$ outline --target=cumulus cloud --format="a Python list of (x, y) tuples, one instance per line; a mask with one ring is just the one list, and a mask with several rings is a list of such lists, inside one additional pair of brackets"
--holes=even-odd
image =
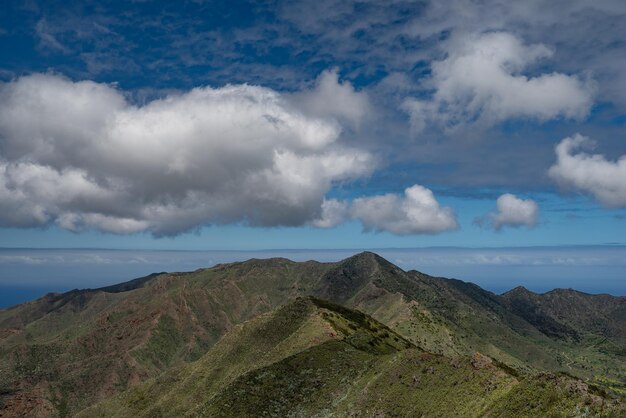
[(357, 92), (349, 82), (340, 82), (337, 68), (322, 72), (316, 81), (315, 88), (309, 91), (292, 94), (292, 100), (297, 103), (299, 107), (311, 114), (323, 117), (333, 117), (349, 123), (354, 128), (359, 128), (363, 119), (372, 112), (371, 105), (368, 97), (365, 92)]
[(523, 75), (523, 71), (540, 60), (551, 56), (554, 52), (542, 44), (525, 44), (514, 35), (504, 32), (490, 32), (469, 36), (457, 37), (448, 44), (447, 58), (432, 63), (432, 85), (434, 92), (431, 100), (406, 99), (402, 107), (410, 115), (413, 131), (420, 132), (430, 123), (449, 128), (471, 123), (495, 124), (510, 118), (525, 118), (544, 121), (560, 117), (576, 119), (581, 119), (587, 116), (593, 103), (594, 85), (591, 81), (556, 72), (534, 76)]
[(314, 227), (323, 228), (332, 228), (349, 220), (356, 220), (361, 222), (365, 231), (372, 231), (379, 232), (384, 231), (399, 235), (434, 234), (458, 228), (455, 215), (451, 208), (441, 207), (430, 190), (418, 184), (405, 189), (403, 196), (391, 193), (381, 195), (355, 198), (352, 202), (333, 199), (325, 200), (322, 205), (321, 216), (309, 223)]
[(537, 223), (539, 215), (539, 208), (536, 202), (531, 199), (521, 199), (512, 194), (508, 193), (500, 196), (496, 202), (496, 211), (491, 213), (485, 218), (479, 218), (474, 221), (479, 225), (484, 225), (485, 221), (496, 230), (499, 230), (506, 226), (515, 227), (525, 226), (530, 227), (534, 227)]
[(556, 163), (549, 169), (549, 176), (557, 182), (561, 187), (575, 189), (594, 196), (605, 206), (615, 208), (626, 207), (626, 155), (621, 156), (617, 161), (609, 161), (601, 154), (589, 154), (579, 149), (593, 147), (594, 143), (591, 139), (578, 134), (571, 137), (565, 138), (555, 148), (557, 159)]
[(325, 199), (322, 204), (321, 216), (315, 220), (311, 221), (311, 225), (318, 228), (333, 228), (345, 222), (349, 217), (349, 203), (335, 199)]
[(431, 190), (419, 185), (414, 185), (404, 190), (404, 197), (396, 194), (388, 194), (377, 196), (357, 198), (352, 203), (350, 212), (352, 217), (361, 221), (366, 231), (385, 231), (400, 235), (425, 234), (433, 234), (458, 228), (458, 224), (454, 213), (450, 207), (441, 207), (435, 198)]
[[(149, 231), (157, 235), (175, 234), (204, 225), (242, 222), (255, 226), (301, 225), (321, 217), (325, 193), (336, 183), (368, 175), (375, 165), (372, 156), (360, 150), (342, 147), (339, 140), (342, 130), (341, 119), (347, 113), (333, 114), (332, 105), (325, 114), (313, 112), (290, 98), (267, 88), (247, 85), (230, 85), (219, 88), (202, 87), (137, 106), (129, 102), (123, 93), (112, 86), (88, 81), (75, 82), (59, 76), (39, 74), (20, 78), (0, 86), (0, 224), (7, 226), (33, 227), (53, 223), (71, 230), (93, 228), (116, 233)], [(333, 86), (349, 104), (351, 94), (359, 95), (333, 77), (322, 81), (310, 94), (330, 97)]]

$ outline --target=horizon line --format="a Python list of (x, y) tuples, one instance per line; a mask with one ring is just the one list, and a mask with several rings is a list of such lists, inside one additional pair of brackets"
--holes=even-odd
[(314, 252), (327, 251), (395, 251), (418, 250), (441, 249), (480, 250), (491, 250), (538, 249), (553, 249), (557, 248), (564, 249), (569, 248), (573, 249), (590, 248), (618, 248), (622, 247), (626, 248), (626, 243), (603, 243), (601, 244), (574, 244), (552, 245), (532, 245), (510, 246), (429, 246), (403, 247), (361, 247), (339, 248), (272, 248), (250, 249), (191, 249), (127, 248), (87, 247), (0, 247), (0, 251), (21, 251), (25, 250), (42, 251), (48, 250), (81, 251), (136, 251), (157, 252), (161, 251), (174, 252), (276, 252), (280, 251), (289, 252), (316, 251)]

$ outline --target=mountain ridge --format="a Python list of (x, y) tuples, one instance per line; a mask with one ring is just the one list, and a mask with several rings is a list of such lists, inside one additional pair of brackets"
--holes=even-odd
[[(191, 272), (155, 274), (99, 289), (76, 290), (53, 296), (48, 295), (35, 301), (0, 311), (0, 384), (1, 402), (10, 404), (21, 394), (30, 393), (46, 410), (55, 410), (48, 398), (64, 398), (74, 411), (127, 389), (168, 369), (199, 359), (226, 334), (239, 324), (271, 311), (297, 297), (312, 296), (364, 312), (424, 350), (449, 357), (470, 355), (479, 351), (519, 373), (547, 370), (567, 372), (614, 393), (621, 393), (626, 386), (626, 378), (619, 370), (626, 370), (623, 352), (626, 315), (622, 315), (625, 298), (613, 297), (593, 300), (585, 305), (593, 309), (588, 320), (579, 319), (570, 323), (545, 307), (541, 296), (519, 301), (511, 295), (497, 295), (473, 284), (453, 279), (438, 278), (414, 271), (406, 272), (374, 253), (364, 252), (334, 263), (296, 262), (284, 258), (256, 259), (219, 265)], [(553, 306), (579, 314), (568, 298)], [(61, 373), (71, 362), (77, 370), (77, 375)], [(44, 373), (36, 367), (39, 361), (49, 365)], [(601, 327), (608, 317), (617, 325)], [(547, 298), (560, 298), (558, 291)]]
[[(180, 370), (165, 373), (155, 380), (138, 386), (81, 412), (80, 417), (103, 417), (126, 416), (149, 417), (182, 415), (236, 417), (261, 416), (326, 416), (332, 411), (335, 416), (370, 416), (387, 412), (402, 416), (444, 415), (449, 416), (503, 416), (503, 412), (539, 415), (575, 412), (586, 408), (586, 412), (606, 415), (622, 411), (620, 404), (613, 404), (590, 392), (588, 387), (567, 377), (545, 374), (520, 379), (511, 375), (487, 357), (477, 352), (470, 357), (451, 359), (426, 353), (367, 315), (321, 300), (310, 297), (299, 298), (228, 333), (222, 341), (228, 341), (227, 350), (256, 350), (259, 344), (265, 352), (274, 353), (285, 341), (266, 345), (267, 333), (258, 334), (252, 345), (247, 342), (245, 327), (249, 336), (268, 318), (284, 318), (285, 313), (293, 315), (284, 321), (293, 330), (284, 338), (291, 339), (298, 333), (309, 342), (296, 349), (292, 346), (285, 352), (250, 368), (250, 358), (259, 355), (249, 352), (237, 359), (247, 366), (224, 379), (221, 375), (228, 374), (233, 362), (227, 362), (226, 372), (218, 359), (223, 345), (221, 341), (202, 358)], [(315, 318), (319, 321), (306, 320), (307, 328), (297, 319), (306, 305), (310, 308), (304, 318)], [(273, 330), (283, 333), (282, 326), (273, 326)], [(382, 338), (383, 343), (371, 343)]]

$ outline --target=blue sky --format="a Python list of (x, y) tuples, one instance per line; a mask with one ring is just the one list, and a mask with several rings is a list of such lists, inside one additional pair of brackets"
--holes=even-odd
[(0, 248), (80, 248), (206, 250), (405, 248), (444, 246), (480, 248), (623, 244), (626, 227), (626, 44), (626, 7), (622, 1), (478, 1), (205, 1), (30, 1), (6, 1), (0, 13)]

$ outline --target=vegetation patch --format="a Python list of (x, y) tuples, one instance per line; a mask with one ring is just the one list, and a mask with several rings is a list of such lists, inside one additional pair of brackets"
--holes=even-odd
[(160, 315), (160, 317), (156, 328), (147, 343), (141, 348), (134, 352), (135, 358), (142, 363), (153, 366), (161, 370), (172, 364), (178, 353), (185, 341), (173, 318), (166, 314)]

